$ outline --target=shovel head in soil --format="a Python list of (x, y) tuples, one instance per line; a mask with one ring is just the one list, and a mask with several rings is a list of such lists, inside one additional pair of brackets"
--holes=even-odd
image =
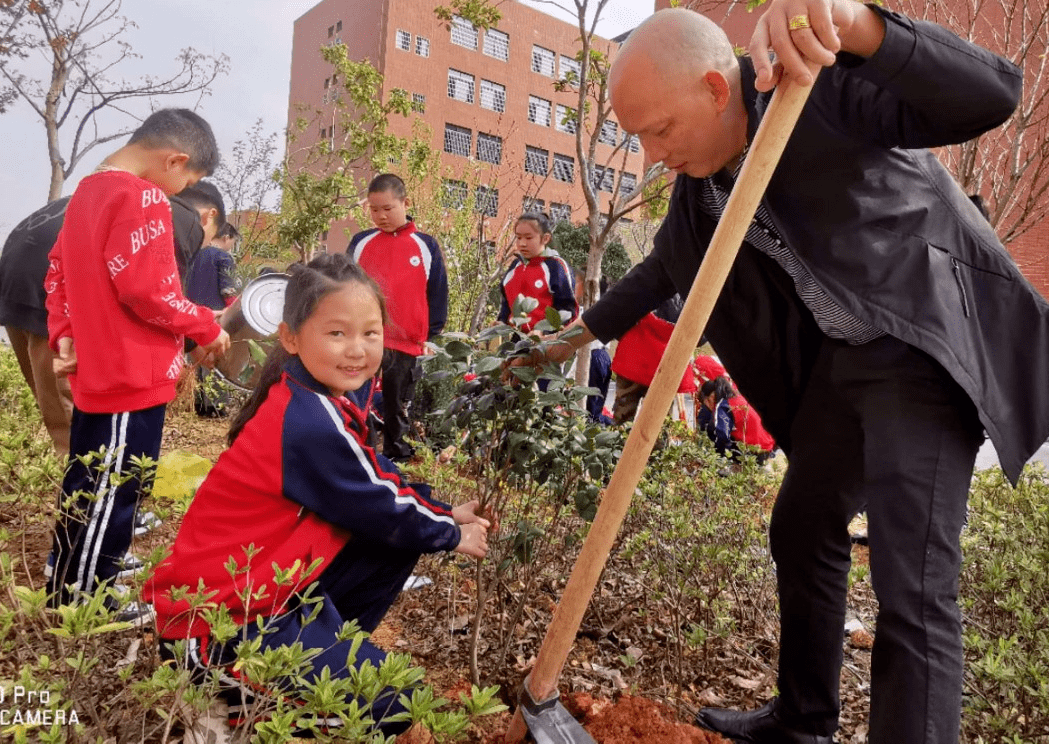
[(559, 700), (559, 694), (556, 690), (552, 696), (538, 703), (533, 699), (526, 682), (523, 686), (519, 708), (529, 731), (536, 744), (596, 744), (596, 742), (582, 726), (569, 712)]

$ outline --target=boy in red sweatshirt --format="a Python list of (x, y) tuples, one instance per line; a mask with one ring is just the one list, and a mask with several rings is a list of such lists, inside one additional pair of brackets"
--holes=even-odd
[[(166, 405), (173, 397), (183, 362), (183, 336), (189, 336), (211, 356), (224, 354), (230, 341), (208, 308), (191, 303), (183, 295), (177, 271), (169, 197), (214, 171), (219, 156), (210, 126), (198, 114), (180, 108), (156, 111), (133, 133), (128, 143), (104, 160), (99, 168), (80, 182), (68, 205), (64, 225), (50, 254), (46, 279), (49, 343), (57, 355), (56, 372), (69, 376), (74, 403), (69, 459), (53, 544), (55, 567), (47, 586), (54, 606), (76, 602), (80, 594), (113, 581), (132, 538), (134, 517), (142, 489), (131, 464), (140, 457), (158, 458)], [(148, 608), (133, 607), (130, 619), (147, 618)], [(86, 456), (100, 452), (95, 461)]]
[(403, 438), (409, 429), (409, 409), (421, 371), (417, 360), (425, 351), (425, 343), (442, 333), (447, 319), (448, 299), (448, 281), (442, 253), (435, 238), (418, 230), (406, 211), (410, 204), (403, 179), (393, 174), (377, 175), (369, 184), (367, 199), (370, 216), (376, 227), (355, 234), (346, 251), (379, 286), (387, 304), (389, 319), (385, 332), (385, 350), (382, 368), (383, 418), (383, 455), (396, 462), (404, 462), (412, 457), (413, 449)]

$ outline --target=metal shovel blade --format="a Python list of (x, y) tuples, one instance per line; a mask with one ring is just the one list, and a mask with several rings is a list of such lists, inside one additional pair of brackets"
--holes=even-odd
[(533, 699), (526, 683), (522, 688), (520, 710), (531, 736), (537, 744), (596, 744), (596, 742), (582, 726), (561, 703), (557, 691), (550, 697), (538, 703)]

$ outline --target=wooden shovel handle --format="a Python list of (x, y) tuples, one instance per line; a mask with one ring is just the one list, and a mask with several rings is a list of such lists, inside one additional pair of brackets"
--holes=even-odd
[[(777, 86), (696, 276), (674, 330), (598, 510), (542, 644), (535, 665), (526, 682), (535, 701), (550, 698), (593, 593), (684, 372), (705, 327), (761, 199), (812, 88), (786, 81)], [(527, 731), (518, 712), (504, 740), (510, 744), (522, 741)]]

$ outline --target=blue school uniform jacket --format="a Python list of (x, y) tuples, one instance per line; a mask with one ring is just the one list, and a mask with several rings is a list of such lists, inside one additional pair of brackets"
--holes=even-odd
[[(286, 612), (288, 601), (313, 583), (350, 539), (422, 553), (450, 550), (459, 544), (460, 531), (451, 514), (451, 507), (430, 497), (428, 486), (407, 483), (393, 464), (365, 445), (365, 428), (360, 410), (345, 397), (334, 398), (309, 374), (298, 359), (292, 360), (257, 412), (217, 462), (198, 491), (182, 523), (170, 556), (160, 564), (144, 590), (145, 597), (156, 606), (159, 633), (166, 638), (204, 637), (211, 631), (204, 618), (191, 612), (190, 603), (170, 591), (186, 585), (194, 592), (201, 584), (213, 603), (226, 605), (235, 621), (241, 624)], [(275, 568), (299, 568), (291, 580), (280, 583)], [(233, 577), (226, 566), (232, 561), (238, 565)]]

